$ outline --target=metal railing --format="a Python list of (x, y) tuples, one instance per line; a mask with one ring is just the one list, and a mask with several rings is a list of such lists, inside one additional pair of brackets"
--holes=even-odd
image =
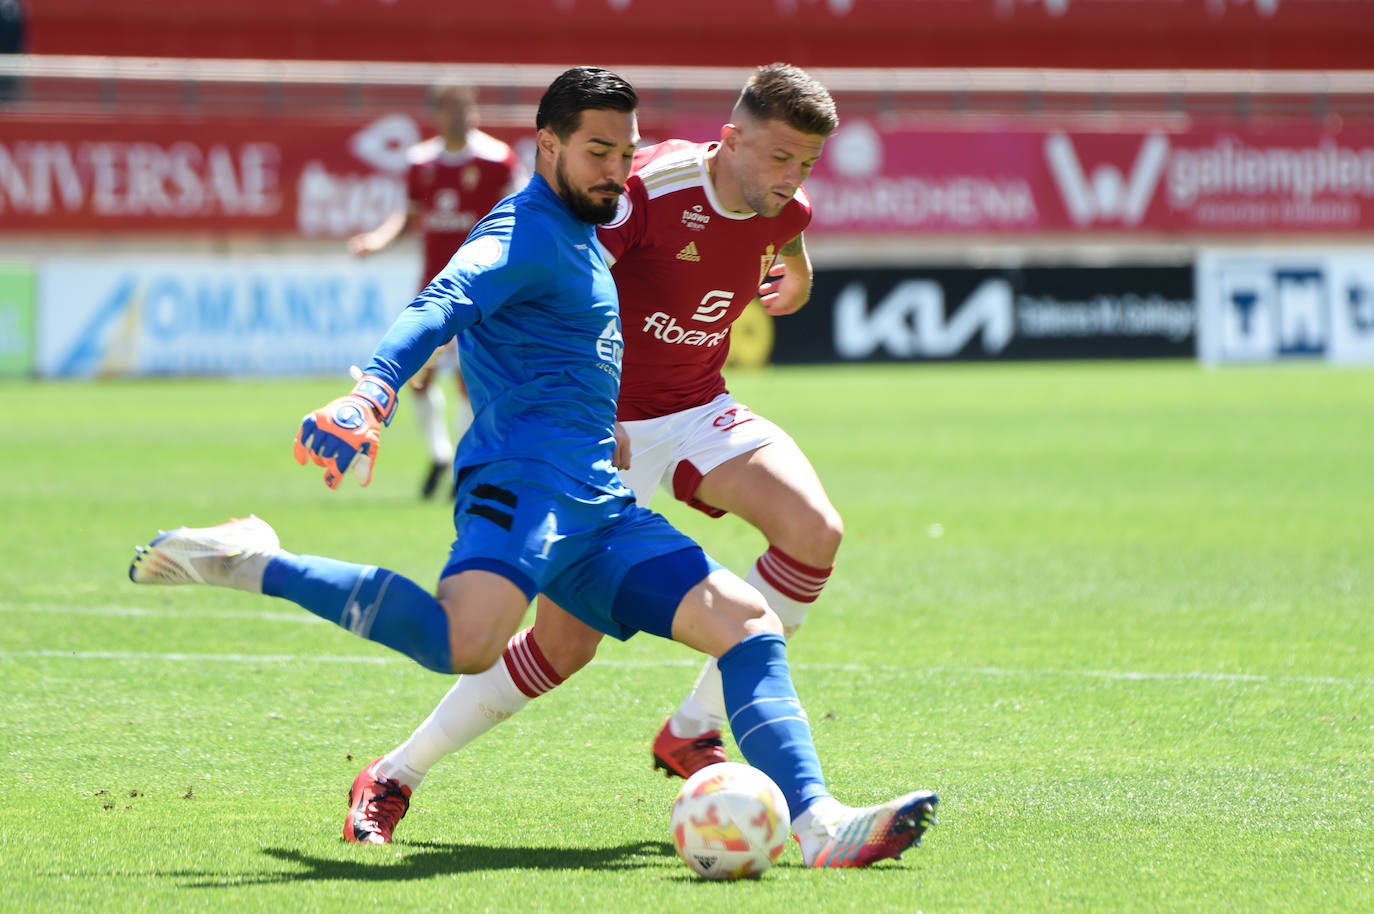
[[(482, 88), (484, 117), (495, 124), (528, 125), (541, 92), (559, 68), (545, 65), (429, 64), (263, 60), (0, 55), (0, 120), (6, 110), (74, 117), (137, 115), (356, 116), (359, 112), (422, 104), (426, 87), (438, 81), (465, 82)], [(1094, 70), (1014, 69), (816, 69), (811, 72), (831, 89), (845, 115), (901, 119), (950, 118), (1183, 118), (1202, 114), (1248, 120), (1301, 117), (1374, 119), (1374, 71)], [(618, 67), (640, 92), (645, 110), (670, 116), (706, 113), (716, 116), (733, 98), (748, 71), (738, 67)]]

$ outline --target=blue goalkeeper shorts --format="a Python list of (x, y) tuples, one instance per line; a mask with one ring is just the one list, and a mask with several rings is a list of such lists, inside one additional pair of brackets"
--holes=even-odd
[(657, 512), (638, 506), (629, 490), (613, 494), (588, 486), (539, 460), (505, 460), (467, 469), (459, 477), (454, 506), (455, 539), (442, 576), (476, 568), (501, 575), (516, 584), (532, 600), (541, 591), (584, 624), (624, 641), (640, 630), (671, 639), (671, 622), (684, 595), (721, 566)]

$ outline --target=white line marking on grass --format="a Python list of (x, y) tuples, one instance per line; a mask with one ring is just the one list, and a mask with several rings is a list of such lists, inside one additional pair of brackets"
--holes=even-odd
[(178, 618), (190, 621), (208, 618), (314, 624), (325, 624), (324, 620), (303, 610), (280, 612), (263, 611), (205, 610), (192, 609), (178, 610), (112, 605), (73, 606), (54, 604), (36, 604), (26, 605), (0, 604), (0, 614), (29, 612), (47, 615), (94, 616), (125, 618)]
[(1159, 672), (1092, 670), (1057, 670), (1053, 669), (1021, 670), (990, 667), (962, 668), (940, 667), (927, 669), (927, 672), (955, 675), (981, 675), (991, 677), (1072, 677), (1132, 681), (1198, 681), (1252, 683), (1301, 683), (1343, 685), (1374, 685), (1374, 678), (1363, 677), (1351, 678), (1288, 675), (1238, 674), (1199, 672)]
[(179, 662), (268, 664), (275, 663), (345, 663), (385, 664), (411, 661), (401, 657), (373, 657), (369, 656), (214, 654), (90, 651), (33, 650), (29, 651), (0, 651), (0, 658), (7, 659), (35, 658), (50, 659)]
[[(1201, 682), (1269, 684), (1308, 684), (1368, 687), (1374, 685), (1374, 677), (1351, 678), (1285, 675), (1090, 670), (1014, 669), (991, 667), (935, 667), (913, 670), (909, 667), (875, 664), (865, 665), (814, 663), (794, 663), (795, 668), (813, 671), (917, 672), (927, 676), (961, 676), (1100, 679), (1124, 681)], [(48, 659), (269, 664), (281, 663), (370, 664), (412, 663), (403, 656), (219, 654), (43, 650), (0, 651), (0, 659)], [(691, 658), (679, 660), (593, 660), (596, 666), (625, 669), (667, 667), (697, 667), (701, 661)]]

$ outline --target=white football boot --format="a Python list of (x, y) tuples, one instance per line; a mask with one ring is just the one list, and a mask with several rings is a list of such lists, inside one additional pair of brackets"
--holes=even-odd
[(261, 593), (263, 573), (267, 564), (281, 549), (277, 533), (264, 521), (252, 515), (246, 518), (236, 518), (216, 526), (204, 528), (183, 527), (160, 533), (147, 547), (136, 547), (136, 555), (129, 568), (129, 577), (134, 583), (165, 585), (205, 584)]

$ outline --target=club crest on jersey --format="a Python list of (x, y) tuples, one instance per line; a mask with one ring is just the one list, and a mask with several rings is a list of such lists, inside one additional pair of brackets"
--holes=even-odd
[(630, 217), (632, 210), (632, 204), (628, 193), (622, 193), (618, 199), (616, 212), (611, 221), (600, 226), (603, 229), (614, 229), (619, 227), (624, 224)]
[(700, 203), (682, 211), (681, 223), (689, 229), (696, 231), (703, 231), (711, 218), (709, 214), (704, 212), (704, 208)]
[(769, 243), (760, 259), (760, 272), (758, 281), (759, 285), (766, 281), (769, 269), (771, 268), (776, 258), (776, 250), (774, 245)]

